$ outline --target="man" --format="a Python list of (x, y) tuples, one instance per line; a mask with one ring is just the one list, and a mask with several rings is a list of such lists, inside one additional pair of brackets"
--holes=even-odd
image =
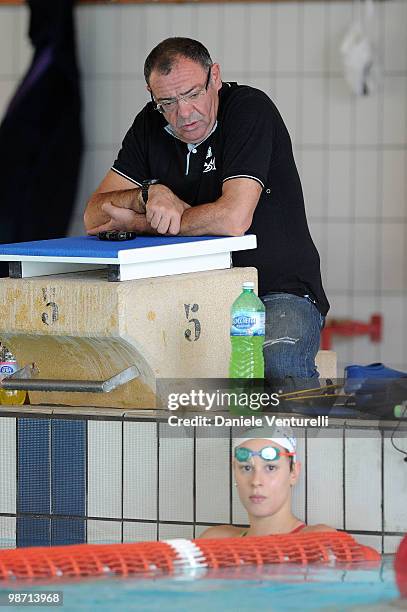
[(151, 100), (138, 115), (125, 137), (122, 147), (113, 166), (89, 201), (85, 213), (85, 225), (89, 235), (113, 228), (147, 234), (240, 236), (247, 232), (257, 234), (258, 249), (233, 254), (234, 266), (254, 266), (258, 269), (259, 293), (266, 306), (266, 339), (264, 347), (267, 378), (318, 378), (315, 362), (321, 327), (329, 306), (321, 282), (318, 254), (308, 230), (300, 181), (293, 157), (290, 138), (279, 112), (266, 94), (251, 87), (222, 82), (219, 64), (213, 63), (206, 48), (200, 42), (185, 38), (168, 38), (153, 49), (145, 61), (144, 73)]

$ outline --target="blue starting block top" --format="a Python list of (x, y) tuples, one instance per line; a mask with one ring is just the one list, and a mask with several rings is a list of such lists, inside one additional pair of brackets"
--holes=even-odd
[(9, 244), (0, 244), (0, 260), (12, 262), (10, 266), (10, 277), (31, 277), (105, 267), (109, 269), (109, 280), (129, 280), (224, 268), (230, 268), (231, 253), (235, 251), (256, 248), (256, 235), (247, 235), (240, 237), (206, 236), (192, 237), (142, 236), (126, 241), (105, 241), (93, 236), (85, 236)]

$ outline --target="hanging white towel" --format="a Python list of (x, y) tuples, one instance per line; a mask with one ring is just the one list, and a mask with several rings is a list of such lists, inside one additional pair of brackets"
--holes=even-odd
[(348, 30), (344, 38), (340, 48), (344, 67), (345, 78), (352, 91), (357, 95), (362, 96), (368, 95), (375, 91), (377, 83), (377, 62), (372, 37), (369, 32), (374, 15), (374, 9), (373, 0), (364, 0), (364, 7), (359, 0), (358, 12), (359, 14)]

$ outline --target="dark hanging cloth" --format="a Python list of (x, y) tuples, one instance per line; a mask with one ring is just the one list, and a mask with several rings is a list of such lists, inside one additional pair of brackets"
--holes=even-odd
[[(31, 11), (29, 34), (34, 50), (34, 57), (27, 73), (20, 84), (7, 109), (0, 127), (0, 243), (5, 243), (65, 237), (73, 208), (79, 175), (82, 145), (79, 74), (76, 60), (73, 15), (73, 0), (27, 0)], [(8, 276), (8, 265), (0, 264), (0, 276)]]

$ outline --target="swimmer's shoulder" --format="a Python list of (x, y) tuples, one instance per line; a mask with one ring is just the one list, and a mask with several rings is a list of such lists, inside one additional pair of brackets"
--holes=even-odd
[(203, 532), (198, 538), (216, 538), (239, 537), (245, 530), (241, 527), (237, 527), (230, 525), (221, 525), (215, 526), (210, 527)]
[(314, 525), (308, 525), (303, 528), (300, 532), (300, 533), (313, 532), (334, 532), (338, 531), (336, 529), (325, 524), (318, 524)]

